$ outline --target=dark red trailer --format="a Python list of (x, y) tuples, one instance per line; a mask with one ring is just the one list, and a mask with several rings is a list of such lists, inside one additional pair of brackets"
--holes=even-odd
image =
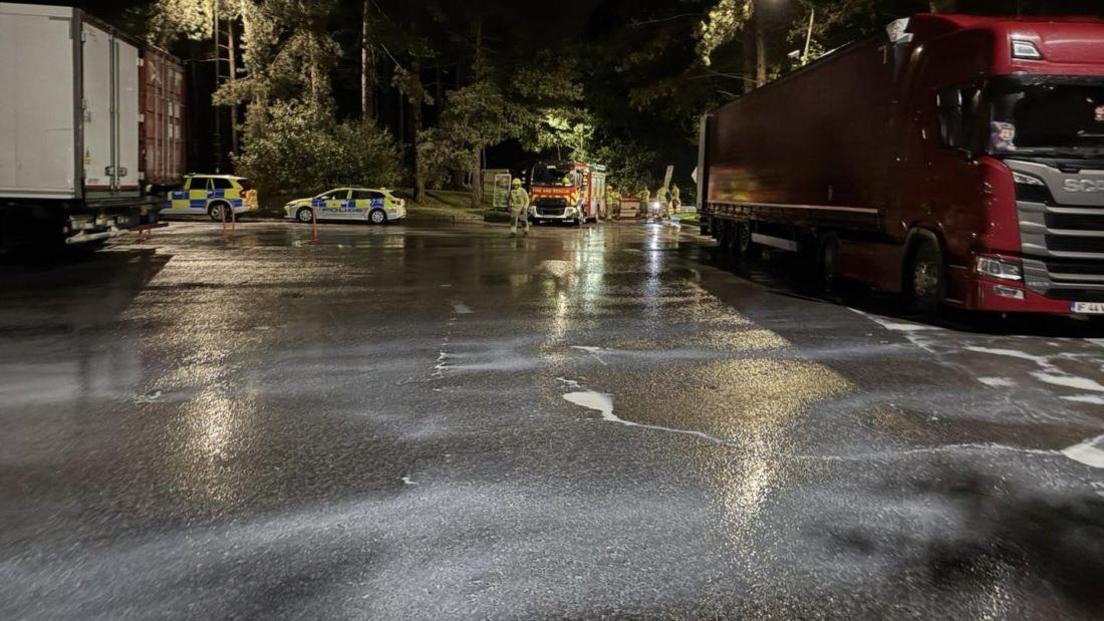
[(854, 279), (886, 291), (903, 292), (919, 310), (933, 310), (943, 304), (984, 311), (1104, 315), (1104, 22), (1098, 19), (990, 18), (955, 15), (920, 15), (890, 26), (889, 37), (853, 44), (706, 116), (702, 125), (699, 173), (703, 233), (715, 236), (725, 248), (744, 253), (756, 244), (805, 253), (818, 266), (826, 288), (840, 278)]
[(186, 172), (185, 111), (186, 98), (184, 66), (180, 61), (166, 52), (152, 47), (146, 47), (141, 50), (139, 93), (141, 115), (140, 132), (140, 160), (144, 183), (157, 187), (174, 187), (180, 185)]

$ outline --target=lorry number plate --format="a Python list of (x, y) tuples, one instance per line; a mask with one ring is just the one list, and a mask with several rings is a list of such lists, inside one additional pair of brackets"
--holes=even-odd
[(1071, 305), (1071, 312), (1078, 314), (1104, 314), (1104, 303), (1094, 303), (1076, 302)]

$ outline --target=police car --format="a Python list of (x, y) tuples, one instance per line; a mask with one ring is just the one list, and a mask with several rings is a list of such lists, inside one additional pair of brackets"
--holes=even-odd
[(257, 208), (255, 191), (248, 187), (249, 183), (245, 178), (227, 175), (211, 175), (191, 174), (186, 176), (183, 186), (178, 190), (169, 192), (161, 215), (208, 215), (213, 221), (222, 221), (224, 209), (228, 218), (230, 208), (237, 216)]
[(407, 216), (405, 201), (394, 196), (389, 190), (383, 189), (355, 188), (339, 188), (325, 192), (314, 197), (295, 200), (288, 203), (285, 207), (286, 218), (296, 220), (303, 223), (311, 223), (316, 209), (319, 220), (367, 221), (377, 225), (401, 219)]

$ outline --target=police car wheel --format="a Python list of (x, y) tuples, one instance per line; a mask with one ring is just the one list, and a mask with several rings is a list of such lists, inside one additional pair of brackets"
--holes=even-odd
[(370, 212), (369, 217), (370, 222), (374, 224), (382, 224), (386, 222), (387, 218), (385, 212), (377, 209)]
[(308, 207), (304, 207), (299, 209), (296, 213), (296, 218), (299, 222), (304, 223), (311, 223), (313, 219), (313, 209)]
[(221, 222), (223, 217), (222, 212), (223, 208), (221, 204), (213, 204), (208, 209), (208, 214), (211, 220), (215, 222)]

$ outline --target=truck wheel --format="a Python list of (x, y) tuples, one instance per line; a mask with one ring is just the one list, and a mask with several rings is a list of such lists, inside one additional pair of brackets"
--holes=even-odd
[(937, 315), (945, 298), (946, 282), (942, 253), (937, 243), (930, 240), (923, 240), (913, 253), (906, 279), (906, 289), (905, 294), (909, 310), (927, 316)]
[(301, 223), (308, 224), (313, 221), (313, 209), (309, 207), (304, 207), (299, 209), (296, 213), (296, 219)]
[(820, 240), (818, 259), (820, 293), (829, 296), (834, 295), (838, 289), (840, 247), (838, 237), (834, 234), (827, 234)]

